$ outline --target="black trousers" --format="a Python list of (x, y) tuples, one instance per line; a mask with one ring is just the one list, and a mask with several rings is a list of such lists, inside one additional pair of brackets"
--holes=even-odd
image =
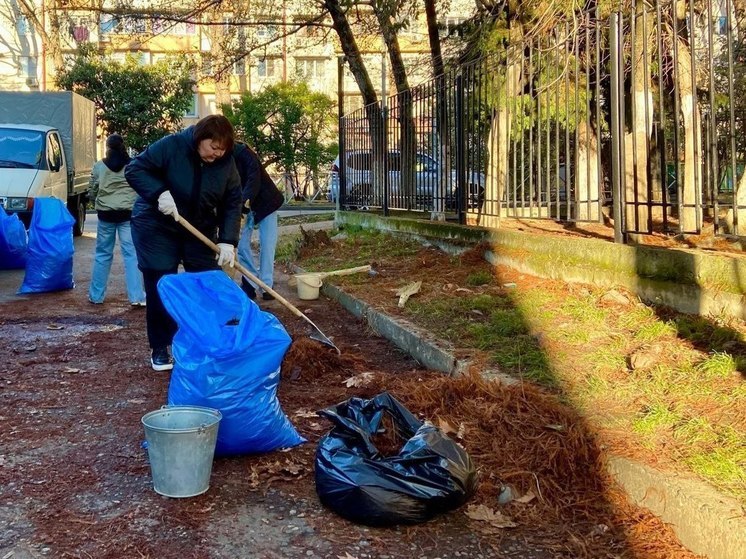
[(153, 220), (148, 221), (135, 219), (132, 223), (133, 239), (138, 257), (138, 263), (143, 276), (147, 304), (146, 309), (146, 317), (148, 341), (151, 348), (170, 346), (178, 326), (165, 308), (157, 288), (158, 281), (165, 275), (178, 273), (179, 264), (183, 265), (185, 272), (196, 272), (219, 269), (214, 253), (200, 241), (178, 225), (165, 226)]

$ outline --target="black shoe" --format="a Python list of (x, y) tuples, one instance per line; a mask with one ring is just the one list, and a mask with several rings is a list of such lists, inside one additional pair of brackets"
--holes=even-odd
[(274, 300), (274, 298), (271, 294), (267, 292), (263, 292), (262, 295), (262, 299), (266, 301)]
[(151, 362), (153, 370), (158, 371), (167, 371), (173, 369), (174, 361), (169, 351), (168, 347), (161, 347), (159, 348), (154, 348), (151, 353)]
[(245, 294), (251, 299), (256, 299), (256, 292), (255, 288), (251, 285), (245, 277), (242, 277), (241, 282), (241, 287)]

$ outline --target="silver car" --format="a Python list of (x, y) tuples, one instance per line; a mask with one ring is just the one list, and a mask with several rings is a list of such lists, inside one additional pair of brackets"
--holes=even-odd
[[(346, 197), (349, 202), (362, 206), (381, 205), (381, 192), (376, 190), (373, 185), (372, 154), (371, 150), (355, 150), (346, 152)], [(438, 196), (442, 175), (446, 171), (434, 157), (422, 152), (417, 152), (415, 156), (414, 195), (417, 203), (428, 205)], [(389, 199), (395, 203), (397, 198), (403, 196), (402, 187), (401, 153), (397, 150), (389, 150), (385, 165), (388, 177)], [(483, 173), (473, 172), (467, 176), (470, 195), (469, 206), (480, 204), (484, 194), (485, 179)], [(340, 160), (338, 155), (332, 166), (327, 185), (328, 199), (334, 203), (338, 199)], [(441, 194), (447, 208), (452, 209), (456, 207), (456, 195), (457, 171), (453, 168), (449, 174), (445, 193)]]

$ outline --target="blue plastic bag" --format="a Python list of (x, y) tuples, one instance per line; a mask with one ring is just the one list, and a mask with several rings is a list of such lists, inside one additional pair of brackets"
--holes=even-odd
[(54, 198), (36, 198), (29, 231), (26, 272), (19, 294), (48, 292), (74, 288), (73, 273), (73, 229), (74, 219), (62, 201)]
[(306, 441), (297, 432), (281, 409), (276, 393), (280, 378), (280, 367), (291, 340), (281, 323), (271, 313), (262, 312), (224, 272), (218, 270), (198, 273), (184, 273), (164, 276), (158, 283), (158, 289), (166, 309), (179, 326), (172, 345), (175, 362), (168, 393), (168, 405), (196, 405), (218, 409), (222, 413), (216, 448), (216, 455), (228, 455), (265, 452), (295, 446)]
[(16, 214), (8, 214), (0, 207), (0, 269), (21, 269), (25, 267), (28, 244), (28, 235), (23, 224)]

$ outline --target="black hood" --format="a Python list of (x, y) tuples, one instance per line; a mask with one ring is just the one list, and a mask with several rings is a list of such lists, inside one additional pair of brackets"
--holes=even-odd
[(106, 156), (103, 160), (104, 164), (113, 172), (118, 172), (124, 168), (129, 162), (130, 158), (127, 152), (122, 150), (117, 150), (107, 149)]

